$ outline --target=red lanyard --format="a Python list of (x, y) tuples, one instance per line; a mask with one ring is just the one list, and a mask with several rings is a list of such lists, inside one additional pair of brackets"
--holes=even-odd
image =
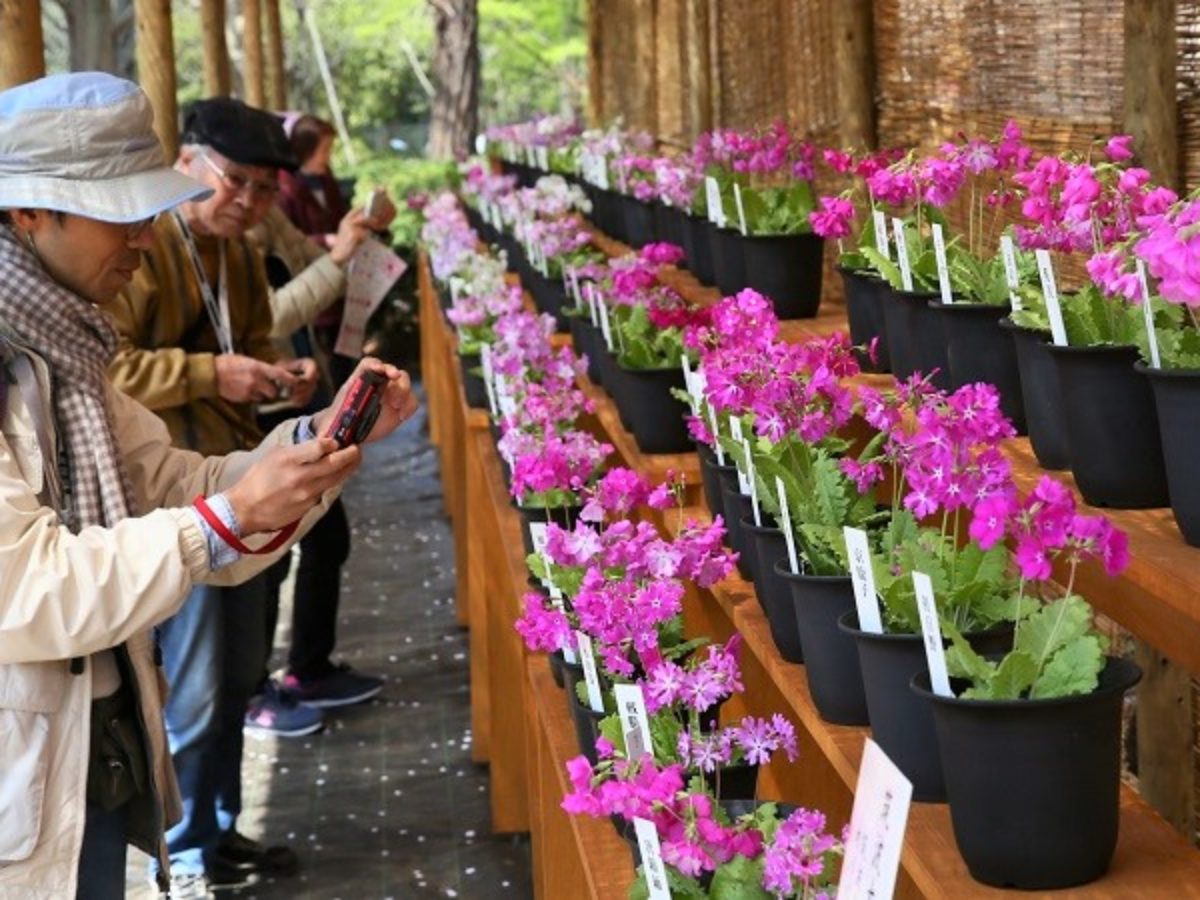
[(290, 539), (297, 530), (299, 524), (298, 520), (291, 523), (278, 532), (268, 543), (257, 549), (252, 549), (230, 530), (217, 514), (210, 508), (204, 495), (198, 495), (193, 502), (194, 507), (225, 543), (241, 554), (246, 555), (264, 555), (274, 552)]

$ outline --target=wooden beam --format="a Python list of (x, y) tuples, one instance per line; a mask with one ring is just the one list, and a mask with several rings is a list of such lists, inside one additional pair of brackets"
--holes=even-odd
[(45, 75), (44, 49), (39, 0), (0, 0), (0, 90), (40, 78)]
[(201, 10), (203, 58), (204, 89), (206, 97), (229, 96), (231, 89), (231, 78), (229, 58), (225, 35), (226, 9), (225, 0), (201, 0)]
[(1187, 671), (1142, 641), (1135, 640), (1135, 660), (1143, 670), (1143, 678), (1137, 690), (1137, 765), (1139, 793), (1170, 823), (1190, 838), (1193, 834), (1195, 785), (1193, 750), (1195, 736), (1193, 724), (1192, 679)]
[(720, 128), (724, 122), (723, 95), (721, 77), (720, 52), (721, 48), (720, 15), (721, 0), (708, 0), (707, 7), (708, 31), (709, 93), (711, 110), (709, 118), (710, 128)]
[(280, 13), (279, 0), (262, 0), (266, 16), (266, 63), (267, 101), (273, 110), (282, 111), (288, 108), (285, 61), (281, 18)]
[(246, 104), (258, 108), (263, 108), (265, 104), (263, 51), (261, 6), (259, 0), (242, 0), (244, 60), (243, 79)]
[(587, 115), (589, 125), (593, 127), (602, 127), (607, 121), (604, 92), (604, 56), (606, 49), (603, 39), (603, 12), (604, 0), (591, 0), (588, 4), (587, 36), (588, 40), (588, 92)]
[(835, 78), (840, 139), (844, 146), (857, 150), (872, 149), (876, 146), (875, 73), (873, 15), (873, 0), (839, 0), (832, 4), (835, 48)]
[(698, 135), (712, 129), (713, 116), (711, 86), (709, 21), (709, 0), (685, 0), (683, 29), (686, 58), (686, 128), (687, 137), (694, 140)]
[(1124, 0), (1124, 130), (1134, 137), (1134, 147), (1139, 162), (1161, 183), (1178, 188), (1180, 175), (1179, 120), (1176, 99), (1176, 0)]
[(171, 0), (135, 0), (135, 12), (137, 28), (136, 51), (139, 80), (154, 107), (155, 115), (155, 130), (169, 159), (173, 160), (178, 153), (178, 118), (176, 100), (176, 77), (173, 44)]

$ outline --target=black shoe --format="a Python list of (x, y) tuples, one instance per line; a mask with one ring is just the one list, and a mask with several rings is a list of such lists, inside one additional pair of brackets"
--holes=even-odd
[(206, 870), (212, 883), (224, 883), (216, 874), (232, 874), (240, 872), (243, 880), (247, 871), (263, 875), (287, 877), (297, 874), (300, 867), (299, 858), (290, 848), (282, 846), (266, 846), (235, 831), (230, 831), (225, 834), (206, 862)]

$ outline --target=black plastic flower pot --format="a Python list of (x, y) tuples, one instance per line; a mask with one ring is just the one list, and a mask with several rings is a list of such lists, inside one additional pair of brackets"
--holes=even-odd
[(1140, 680), (1141, 670), (1129, 660), (1109, 658), (1095, 691), (1084, 695), (1041, 700), (992, 701), (942, 697), (930, 692), (927, 672), (912, 679), (912, 688), (932, 704), (956, 843), (973, 878), (991, 886), (1029, 890), (1051, 890), (1086, 884), (1102, 876), (1109, 866), (1118, 835), (1120, 770), (1121, 714), (1124, 694)]
[(962, 302), (947, 304), (932, 300), (929, 305), (940, 319), (945, 339), (951, 389), (955, 390), (964, 385), (983, 382), (993, 385), (1000, 394), (1001, 411), (1012, 423), (1018, 434), (1027, 434), (1027, 427), (1019, 368), (1014, 344), (1009, 334), (999, 327), (999, 321), (1008, 314), (1008, 307)]
[[(582, 664), (567, 662), (565, 656), (561, 656), (561, 651), (557, 651), (560, 656), (560, 668), (562, 679), (560, 686), (565, 689), (572, 686), (576, 683), (585, 679), (585, 676)], [(567, 709), (570, 714), (571, 705), (568, 699)]]
[(1051, 345), (1050, 350), (1058, 371), (1062, 395), (1062, 408), (1070, 449), (1072, 473), (1083, 498), (1092, 506), (1128, 509), (1162, 507), (1170, 505), (1160, 432), (1153, 391), (1148, 381), (1133, 368), (1139, 354), (1134, 347), (1059, 347)]
[[(856, 609), (840, 616), (839, 629), (853, 639), (858, 651), (867, 706), (873, 738), (913, 784), (913, 799), (922, 802), (946, 802), (946, 792), (932, 709), (926, 699), (910, 689), (909, 684), (915, 673), (928, 671), (922, 635), (889, 633), (877, 634), (860, 631)], [(1004, 653), (1012, 646), (1012, 627), (1008, 626), (965, 636), (976, 651), (983, 654)]]
[(632, 424), (625, 404), (621, 399), (628, 389), (624, 370), (618, 365), (615, 355), (608, 350), (605, 344), (602, 331), (597, 328), (595, 342), (597, 362), (600, 373), (601, 383), (616, 407), (622, 427), (628, 432), (632, 433)]
[(784, 320), (810, 318), (817, 316), (821, 296), (823, 269), (823, 239), (815, 234), (752, 235), (742, 238), (745, 274), (745, 285), (772, 299), (777, 317)]
[(869, 346), (872, 340), (878, 339), (876, 346), (876, 359), (873, 363), (865, 352), (856, 351), (856, 357), (864, 371), (889, 372), (891, 368), (888, 347), (884, 303), (891, 299), (891, 292), (887, 283), (870, 272), (854, 270), (838, 265), (837, 270), (842, 276), (851, 341), (857, 346)]
[(731, 466), (732, 478), (726, 473), (722, 472), (722, 493), (724, 508), (724, 520), (727, 532), (727, 544), (738, 554), (737, 568), (741, 576), (748, 581), (752, 581), (754, 575), (752, 550), (741, 527), (742, 518), (752, 515), (751, 500), (740, 493), (735, 468)]
[(775, 562), (774, 571), (787, 582), (791, 591), (811, 697), (821, 717), (828, 722), (845, 725), (866, 725), (868, 714), (858, 653), (854, 640), (838, 628), (838, 619), (855, 606), (850, 576), (814, 576), (791, 573), (787, 558)]
[(696, 440), (695, 445), (700, 464), (702, 485), (706, 503), (712, 515), (723, 514), (723, 499), (721, 494), (720, 479), (716, 466), (718, 465), (714, 451), (707, 445)]
[(487, 389), (482, 375), (474, 372), (481, 368), (481, 358), (479, 354), (460, 354), (459, 359), (465, 398), (469, 407), (476, 409), (488, 409)]
[(1177, 524), (1186, 543), (1192, 546), (1200, 546), (1200, 474), (1196, 464), (1200, 457), (1200, 370), (1174, 370), (1152, 369), (1139, 363), (1136, 368), (1147, 377), (1154, 392), (1171, 505)]
[(1017, 359), (1027, 428), (1032, 448), (1040, 466), (1048, 470), (1064, 470), (1070, 466), (1068, 439), (1062, 412), (1062, 397), (1057, 368), (1049, 350), (1048, 334), (1019, 326), (1007, 318), (999, 322), (1001, 328), (1011, 335)]
[(709, 232), (710, 251), (712, 258), (715, 283), (724, 296), (734, 295), (746, 286), (744, 239), (739, 230), (728, 228), (718, 228), (713, 226)]
[(570, 302), (564, 285), (561, 280), (544, 276), (535, 270), (531, 270), (528, 280), (523, 282), (530, 293), (538, 312), (554, 316), (557, 332), (562, 333), (569, 331), (570, 325), (569, 318), (564, 313)]
[(735, 765), (725, 766), (712, 773), (704, 773), (704, 781), (722, 803), (726, 801), (751, 801), (755, 800), (759, 766), (745, 763)]
[(773, 526), (756, 526), (752, 515), (741, 519), (741, 530), (748, 544), (748, 550), (754, 557), (754, 580), (757, 597), (769, 625), (772, 638), (781, 657), (787, 662), (803, 663), (803, 656), (790, 589), (787, 582), (774, 571), (776, 561), (788, 559), (786, 539), (779, 528)]
[(783, 578), (792, 593), (792, 604), (796, 609), (796, 625), (804, 655), (804, 666), (809, 678), (809, 692), (821, 718), (836, 725), (866, 725), (866, 696), (863, 690), (863, 673), (853, 639), (838, 628), (838, 620), (845, 612), (854, 608), (854, 591), (849, 576), (794, 575), (785, 557), (775, 562), (775, 574)]
[[(686, 253), (685, 240), (686, 242), (685, 230), (690, 231), (682, 217), (686, 215), (682, 211), (659, 201), (650, 203), (654, 221), (654, 233), (657, 241), (670, 243), (684, 248)], [(686, 267), (686, 260), (675, 264), (679, 267)]]
[(595, 744), (601, 735), (600, 723), (608, 713), (594, 711), (586, 704), (579, 700), (577, 685), (584, 683), (582, 679), (566, 682), (565, 686), (570, 710), (580, 751), (594, 767), (599, 762)]
[(573, 530), (577, 522), (581, 506), (572, 506), (551, 508), (538, 506), (524, 506), (518, 507), (521, 514), (522, 540), (526, 554), (532, 554), (534, 550), (530, 528), (530, 523), (553, 523), (566, 530)]
[(616, 239), (623, 241), (625, 234), (625, 226), (622, 196), (612, 190), (600, 189), (597, 195), (598, 202), (594, 208), (594, 213), (597, 217), (597, 225), (603, 232)]
[(905, 299), (900, 293), (885, 283), (880, 293), (885, 325), (885, 333), (890, 369), (898, 381), (903, 381), (922, 368), (922, 361), (915, 337), (915, 318), (919, 304)]
[(655, 369), (633, 369), (622, 366), (618, 361), (617, 368), (621, 370), (622, 391), (614, 396), (618, 406), (624, 409), (636, 442), (641, 452), (649, 454), (668, 453), (680, 453), (691, 449), (692, 441), (687, 427), (688, 405), (673, 394), (672, 390), (684, 390), (683, 370), (678, 367)]
[(586, 357), (586, 372), (589, 379), (595, 385), (602, 386), (602, 375), (598, 361), (599, 355), (598, 345), (602, 342), (602, 337), (593, 325), (587, 315), (568, 317), (573, 347), (576, 354)]
[(564, 670), (565, 660), (561, 650), (548, 654), (548, 660), (550, 669), (555, 685), (561, 689), (564, 685)]
[[(736, 470), (734, 466), (728, 464), (722, 465), (716, 459), (714, 452), (708, 464), (708, 470), (711, 474), (713, 494), (705, 497), (709, 503), (709, 509), (714, 517), (718, 515), (725, 516), (724, 485), (727, 479), (732, 486), (732, 490), (737, 491)], [(729, 523), (725, 522), (726, 533), (724, 541), (729, 548), (734, 549), (729, 533)], [(705, 487), (706, 495), (709, 489), (709, 485), (706, 481)]]
[(623, 209), (625, 220), (626, 242), (635, 249), (639, 249), (647, 244), (655, 242), (656, 238), (656, 226), (654, 209), (651, 203), (640, 200), (635, 197), (626, 197)]
[[(913, 370), (929, 377), (930, 382), (939, 389), (946, 390), (950, 388), (949, 364), (945, 339), (940, 318), (928, 303), (939, 295), (933, 293), (917, 291), (893, 291), (896, 299), (906, 311), (907, 329), (901, 336), (910, 343), (914, 365)], [(895, 367), (895, 343), (889, 343), (889, 354), (893, 361), (893, 371), (901, 378)], [(893, 342), (890, 319), (888, 325), (889, 342)]]
[(684, 246), (688, 255), (689, 267), (701, 283), (707, 285), (716, 285), (713, 259), (712, 240), (709, 233), (716, 228), (704, 217), (693, 215), (687, 217), (691, 243)]

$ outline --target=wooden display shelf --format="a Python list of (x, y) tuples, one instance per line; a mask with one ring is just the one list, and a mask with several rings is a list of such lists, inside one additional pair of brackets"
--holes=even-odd
[(530, 754), (534, 773), (531, 785), (531, 835), (533, 852), (535, 897), (547, 900), (625, 900), (634, 872), (630, 848), (608, 820), (567, 814), (561, 807), (562, 798), (571, 790), (565, 762), (580, 754), (564, 691), (556, 686), (544, 656), (530, 659), (527, 671), (534, 723)]
[[(1109, 872), (1098, 882), (1076, 889), (1037, 893), (998, 890), (979, 884), (970, 877), (955, 845), (948, 807), (944, 804), (914, 803), (911, 808), (897, 896), (953, 899), (1011, 896), (1097, 899), (1150, 897), (1200, 897), (1200, 854), (1131, 789), (1122, 787), (1119, 843)], [(690, 589), (686, 614), (689, 635), (741, 633), (743, 642), (741, 659), (746, 691), (741, 697), (742, 712), (762, 716), (781, 711), (801, 728), (801, 746), (815, 748), (838, 780), (842, 802), (811, 799), (812, 784), (804, 769), (814, 761), (803, 756), (794, 765), (771, 765), (772, 796), (825, 809), (837, 823), (836, 809), (849, 811), (868, 728), (833, 725), (822, 720), (811, 699), (804, 666), (785, 662), (778, 653), (752, 585), (735, 573), (708, 591)], [(667, 511), (659, 522), (667, 533), (676, 534), (679, 517)], [(707, 508), (694, 507), (685, 510), (683, 518), (711, 521)], [(827, 794), (822, 785), (817, 796)]]

